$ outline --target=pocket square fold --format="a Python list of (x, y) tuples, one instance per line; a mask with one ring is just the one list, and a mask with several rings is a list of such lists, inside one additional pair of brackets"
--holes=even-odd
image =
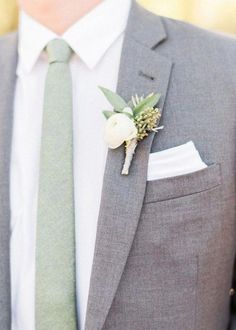
[(156, 180), (166, 178), (182, 175), (198, 171), (207, 167), (207, 166), (202, 160), (197, 149), (192, 141), (190, 141), (185, 144), (158, 152), (150, 154), (149, 158), (147, 178), (148, 181)]

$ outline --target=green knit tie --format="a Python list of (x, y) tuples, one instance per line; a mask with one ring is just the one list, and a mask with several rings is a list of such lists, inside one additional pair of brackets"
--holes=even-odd
[(48, 54), (49, 66), (46, 81), (41, 146), (39, 186), (36, 255), (36, 284), (35, 307), (36, 330), (73, 330), (77, 329), (76, 304), (75, 250), (74, 198), (73, 189), (73, 164), (72, 93), (72, 80), (68, 62), (73, 52), (64, 40), (54, 39), (47, 45), (46, 50)]

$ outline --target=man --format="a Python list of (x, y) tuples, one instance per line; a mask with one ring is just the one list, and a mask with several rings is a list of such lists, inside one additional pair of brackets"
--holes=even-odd
[[(155, 16), (130, 0), (83, 1), (18, 0), (21, 8), (19, 32), (11, 34), (0, 39), (0, 259), (0, 330), (105, 329), (225, 330), (236, 328), (230, 306), (234, 291), (232, 284), (235, 250), (235, 200), (236, 46), (235, 40), (196, 28), (185, 23)], [(120, 175), (124, 156), (124, 147), (108, 151), (103, 139), (104, 120), (101, 113), (108, 105), (96, 86), (103, 86), (119, 93), (127, 102), (134, 95), (147, 95), (152, 92), (161, 93), (160, 106), (164, 130), (151, 134), (138, 145), (128, 176)], [(160, 179), (160, 167), (164, 174)], [(201, 170), (198, 162), (205, 165)]]

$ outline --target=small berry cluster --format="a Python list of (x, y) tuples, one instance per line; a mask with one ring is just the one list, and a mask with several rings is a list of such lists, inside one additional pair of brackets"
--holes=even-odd
[(147, 108), (135, 117), (134, 121), (138, 131), (137, 139), (140, 140), (141, 140), (148, 136), (148, 132), (153, 131), (157, 128), (158, 122), (161, 116), (160, 110), (156, 108)]

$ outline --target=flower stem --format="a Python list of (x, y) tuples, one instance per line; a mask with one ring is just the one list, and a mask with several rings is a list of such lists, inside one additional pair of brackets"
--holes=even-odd
[(121, 175), (127, 175), (129, 174), (129, 170), (137, 145), (138, 142), (136, 138), (135, 138), (131, 140), (126, 147), (126, 151), (125, 160), (122, 171)]

